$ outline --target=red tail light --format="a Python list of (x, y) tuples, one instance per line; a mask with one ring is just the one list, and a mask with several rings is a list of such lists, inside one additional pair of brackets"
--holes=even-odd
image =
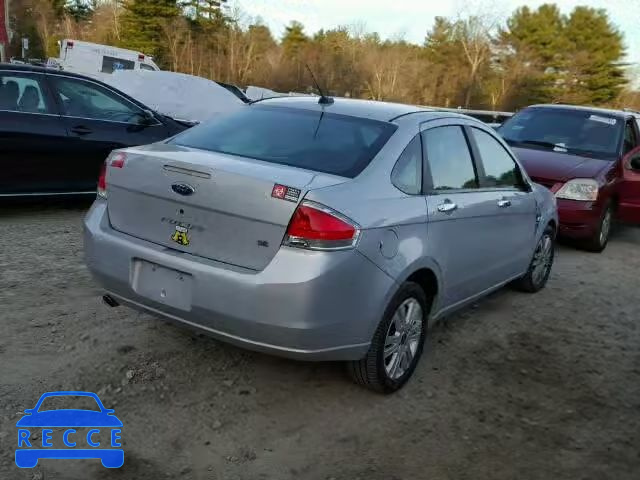
[(106, 198), (107, 194), (106, 189), (106, 163), (107, 162), (103, 163), (101, 167), (98, 181), (97, 192), (98, 197), (105, 198)]
[(107, 184), (106, 179), (107, 171), (107, 167), (118, 168), (123, 168), (125, 164), (126, 158), (126, 154), (123, 152), (113, 152), (106, 160), (101, 167), (100, 173), (99, 175), (97, 193), (99, 197), (106, 198), (107, 196)]
[(347, 218), (327, 207), (311, 202), (303, 202), (295, 211), (288, 227), (284, 242), (284, 245), (315, 250), (334, 250), (351, 248), (355, 245), (360, 233), (359, 227)]

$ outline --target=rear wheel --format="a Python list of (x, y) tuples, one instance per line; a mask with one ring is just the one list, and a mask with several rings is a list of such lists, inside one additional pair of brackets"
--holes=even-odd
[(529, 293), (534, 293), (539, 291), (546, 286), (553, 264), (555, 256), (555, 232), (553, 227), (549, 224), (544, 231), (537, 245), (531, 262), (526, 274), (515, 282), (515, 287), (522, 291)]
[(414, 282), (406, 282), (395, 295), (386, 309), (384, 316), (374, 335), (369, 351), (363, 359), (348, 363), (348, 371), (355, 382), (370, 389), (384, 393), (391, 393), (401, 388), (412, 375), (422, 353), (427, 329), (427, 319), (430, 303), (421, 287)]
[(592, 238), (583, 243), (583, 248), (586, 250), (597, 253), (603, 252), (609, 241), (611, 229), (613, 221), (613, 207), (610, 200), (603, 209), (603, 211), (597, 231)]

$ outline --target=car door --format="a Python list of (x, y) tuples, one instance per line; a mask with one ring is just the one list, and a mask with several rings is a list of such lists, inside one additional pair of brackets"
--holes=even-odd
[(640, 223), (640, 148), (636, 128), (639, 123), (632, 121), (628, 121), (625, 129), (624, 156), (621, 164), (620, 181), (618, 188), (618, 218), (624, 222), (635, 223)]
[(91, 80), (68, 76), (48, 74), (52, 91), (61, 111), (63, 120), (68, 134), (72, 140), (73, 152), (69, 160), (70, 167), (73, 172), (71, 176), (78, 189), (95, 189), (100, 167), (108, 155), (113, 149), (157, 142), (169, 136), (167, 127), (154, 115), (116, 91)]
[(429, 121), (430, 127), (422, 131), (424, 156), (425, 188), (428, 215), (427, 244), (431, 256), (439, 261), (443, 279), (443, 310), (448, 309), (469, 299), (489, 288), (495, 283), (496, 242), (500, 241), (494, 228), (495, 194), (480, 190), (480, 180), (463, 124), (445, 124), (435, 125)]
[(640, 224), (640, 147), (637, 147), (626, 154), (623, 159), (622, 166), (622, 178), (618, 188), (618, 218), (625, 222)]
[(471, 148), (477, 164), (480, 178), (480, 187), (490, 201), (488, 221), (494, 235), (491, 267), (493, 283), (500, 283), (524, 273), (529, 266), (536, 240), (535, 236), (536, 232), (538, 211), (535, 196), (530, 185), (506, 146), (490, 130), (473, 126), (467, 126)]
[(48, 90), (42, 73), (23, 71), (0, 70), (0, 160), (2, 167), (0, 178), (0, 195), (19, 195), (60, 192), (65, 190), (64, 173), (61, 167), (65, 160), (67, 144), (67, 133), (56, 106)]

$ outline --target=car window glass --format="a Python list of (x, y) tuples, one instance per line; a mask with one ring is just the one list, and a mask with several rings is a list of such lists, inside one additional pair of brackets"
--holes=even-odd
[(467, 189), (478, 188), (478, 183), (467, 141), (460, 126), (446, 126), (431, 129), (423, 132), (423, 141), (431, 173), (433, 189), (438, 190)]
[(281, 164), (353, 178), (367, 166), (395, 131), (397, 127), (391, 123), (321, 111), (291, 108), (250, 105), (227, 114), (218, 116), (184, 132), (168, 141), (174, 144), (232, 155), (252, 158), (267, 162)]
[(112, 73), (117, 70), (133, 70), (135, 66), (135, 62), (133, 61), (107, 56), (103, 56), (103, 60), (101, 72), (104, 73)]
[(501, 136), (513, 146), (523, 148), (546, 149), (553, 149), (571, 154), (596, 156), (600, 158), (613, 160), (617, 158), (623, 126), (623, 122), (618, 118), (599, 111), (556, 108), (544, 108), (530, 107), (519, 112), (504, 123), (500, 129)]
[(142, 63), (140, 65), (140, 69), (142, 70), (155, 71), (155, 70), (152, 66)]
[(477, 128), (471, 128), (472, 135), (476, 143), (485, 171), (484, 186), (491, 187), (520, 187), (522, 183), (517, 165), (501, 144), (491, 135)]
[(112, 92), (93, 83), (69, 78), (58, 77), (53, 81), (62, 107), (63, 115), (91, 119), (112, 121), (128, 123), (140, 123), (143, 118), (142, 110), (130, 102)]
[(638, 144), (635, 131), (633, 125), (633, 121), (628, 121), (625, 126), (624, 149), (625, 154), (634, 149)]
[(11, 73), (4, 74), (0, 72), (0, 110), (14, 111), (32, 113), (53, 113), (46, 103), (46, 98), (43, 94), (43, 88), (39, 76), (28, 76), (18, 75)]
[(421, 193), (422, 181), (422, 150), (419, 136), (416, 136), (407, 146), (399, 158), (392, 172), (391, 179), (393, 184), (400, 190), (405, 193), (415, 195)]

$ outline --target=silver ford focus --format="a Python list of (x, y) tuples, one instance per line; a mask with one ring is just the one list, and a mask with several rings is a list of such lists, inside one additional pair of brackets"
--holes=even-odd
[(85, 219), (85, 252), (88, 267), (105, 290), (105, 301), (112, 306), (122, 304), (201, 329), (217, 338), (250, 349), (306, 360), (345, 360), (355, 381), (376, 391), (393, 392), (410, 378), (422, 353), (428, 327), (439, 318), (510, 282), (530, 293), (544, 288), (552, 268), (557, 217), (555, 200), (550, 191), (531, 182), (507, 146), (489, 126), (465, 116), (404, 105), (343, 99), (289, 98), (263, 100), (186, 131), (162, 143), (114, 151), (107, 160), (99, 182), (98, 197)]

